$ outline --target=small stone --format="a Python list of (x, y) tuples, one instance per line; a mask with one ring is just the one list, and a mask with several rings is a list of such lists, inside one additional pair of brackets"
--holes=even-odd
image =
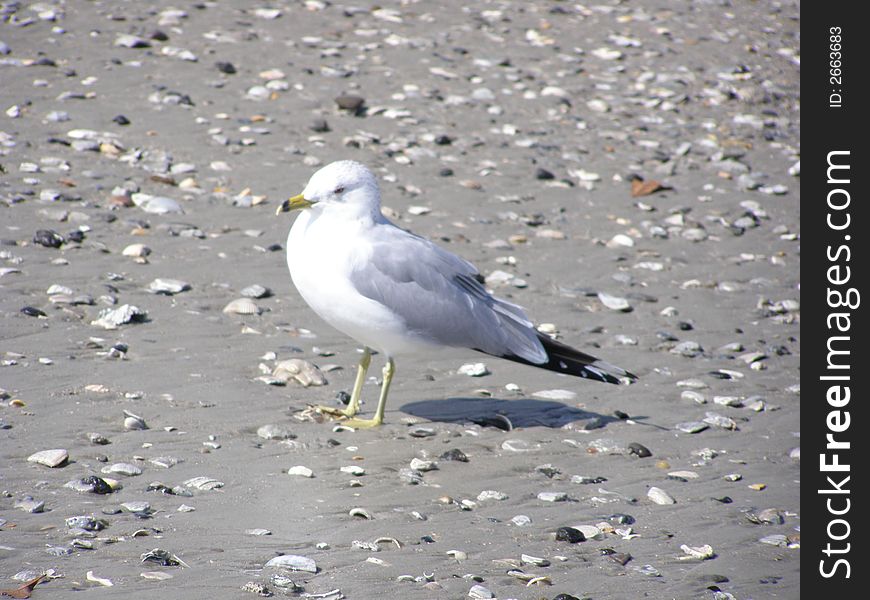
[(14, 507), (22, 510), (26, 512), (35, 514), (44, 512), (45, 506), (45, 501), (37, 500), (30, 496), (25, 496), (25, 497), (14, 503)]
[(358, 113), (362, 108), (365, 102), (364, 98), (356, 95), (348, 94), (344, 94), (335, 98), (335, 102), (340, 109), (355, 113)]
[(33, 242), (39, 245), (50, 248), (58, 248), (65, 242), (65, 238), (63, 236), (52, 230), (37, 230), (33, 238)]
[(558, 541), (566, 541), (573, 544), (586, 541), (586, 537), (580, 530), (573, 527), (559, 527), (556, 532), (555, 539)]
[(646, 458), (652, 456), (652, 452), (647, 448), (641, 444), (636, 442), (628, 443), (628, 448), (629, 454), (637, 456), (639, 458)]

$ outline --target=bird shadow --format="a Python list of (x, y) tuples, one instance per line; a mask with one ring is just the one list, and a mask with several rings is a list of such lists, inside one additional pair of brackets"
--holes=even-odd
[(512, 399), (455, 397), (451, 398), (416, 401), (403, 405), (400, 410), (414, 416), (436, 422), (461, 423), (475, 423), (486, 426), (491, 426), (506, 430), (522, 427), (539, 427), (560, 428), (573, 423), (572, 429), (591, 429), (600, 428), (620, 419), (615, 417), (571, 407), (559, 402), (533, 399)]

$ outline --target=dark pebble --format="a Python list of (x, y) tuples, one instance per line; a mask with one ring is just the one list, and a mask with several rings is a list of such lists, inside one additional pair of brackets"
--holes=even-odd
[(578, 529), (571, 527), (562, 527), (557, 529), (555, 539), (558, 541), (566, 541), (572, 544), (582, 542), (586, 540), (585, 535)]
[(682, 321), (678, 323), (678, 325), (679, 329), (683, 331), (690, 331), (694, 329), (693, 325), (688, 322)]
[(730, 374), (719, 371), (712, 371), (708, 374), (714, 378), (718, 379), (729, 380), (733, 378)]
[(453, 142), (453, 138), (452, 138), (447, 135), (441, 134), (434, 138), (434, 143), (438, 145), (449, 145)]
[(92, 475), (81, 480), (84, 484), (92, 486), (92, 492), (96, 494), (109, 494), (113, 491), (109, 484), (106, 481), (99, 477)]
[(720, 498), (711, 498), (714, 500), (721, 503), (725, 504), (729, 504), (733, 502), (732, 498), (731, 498), (727, 496), (724, 496)]
[(222, 73), (231, 75), (237, 73), (235, 66), (229, 62), (219, 61), (215, 63), (215, 67)]
[(330, 128), (326, 120), (321, 118), (319, 118), (314, 120), (310, 126), (310, 129), (316, 132), (320, 132), (321, 133), (330, 131)]
[(117, 116), (113, 118), (113, 122), (119, 125), (125, 126), (130, 124), (130, 120), (126, 117), (123, 115), (117, 115)]
[(422, 542), (429, 544), (437, 542), (436, 541), (431, 535), (425, 535), (420, 538)]
[(58, 248), (64, 243), (64, 237), (52, 230), (38, 230), (34, 235), (33, 242), (45, 247)]
[(633, 442), (628, 444), (629, 454), (633, 454), (640, 458), (644, 458), (652, 456), (652, 452), (647, 448), (641, 444)]
[(630, 525), (635, 523), (635, 518), (630, 515), (622, 513), (615, 513), (606, 519), (612, 523), (624, 525)]
[(335, 98), (334, 100), (339, 108), (345, 110), (352, 112), (357, 113), (361, 110), (365, 102), (364, 98), (356, 95), (344, 94)]
[(452, 169), (448, 168), (442, 168), (439, 172), (439, 176), (444, 177), (449, 177), (454, 175), (454, 171)]
[(553, 173), (540, 167), (536, 169), (535, 175), (536, 179), (541, 180), (551, 180), (555, 178)]
[(668, 332), (664, 331), (656, 332), (656, 336), (660, 339), (664, 341), (678, 341), (678, 337)]
[(67, 234), (66, 239), (72, 242), (78, 243), (82, 242), (85, 238), (84, 232), (77, 230), (73, 230)]
[(469, 461), (468, 457), (460, 450), (455, 448), (447, 451), (442, 454), (439, 458), (442, 460), (462, 462), (468, 463)]
[(627, 553), (614, 553), (607, 556), (607, 558), (613, 561), (622, 566), (623, 566), (632, 559), (631, 555)]
[(157, 41), (164, 42), (169, 40), (169, 35), (161, 30), (155, 30), (150, 34), (150, 39)]
[(554, 600), (581, 600), (577, 597), (569, 594), (563, 593), (559, 594), (552, 599)]
[(614, 410), (613, 413), (617, 418), (622, 420), (626, 420), (630, 418), (630, 415), (620, 410)]
[(348, 405), (351, 399), (351, 395), (344, 391), (339, 391), (336, 395), (336, 399), (342, 404), (346, 406)]
[(33, 317), (47, 317), (46, 313), (39, 309), (31, 306), (25, 306), (19, 311), (23, 314)]

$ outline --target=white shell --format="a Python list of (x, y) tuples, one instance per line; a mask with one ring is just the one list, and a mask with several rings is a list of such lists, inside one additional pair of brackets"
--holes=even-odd
[(51, 449), (37, 452), (31, 455), (27, 459), (28, 462), (32, 462), (52, 468), (58, 467), (66, 463), (69, 457), (67, 450), (63, 449)]
[(657, 487), (651, 487), (648, 491), (647, 495), (650, 500), (657, 504), (664, 505), (677, 503), (675, 502), (677, 501), (663, 490)]
[(262, 313), (262, 309), (254, 302), (249, 298), (240, 298), (230, 302), (224, 307), (223, 312), (226, 314), (251, 315), (258, 315)]
[(264, 565), (267, 567), (278, 567), (296, 571), (301, 571), (313, 573), (317, 572), (316, 564), (314, 560), (307, 557), (296, 555), (282, 555), (271, 559)]

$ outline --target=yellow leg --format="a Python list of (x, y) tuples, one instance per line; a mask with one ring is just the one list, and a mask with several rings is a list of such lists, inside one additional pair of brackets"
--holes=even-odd
[(338, 418), (352, 418), (359, 412), (360, 406), (360, 399), (367, 371), (370, 365), (371, 359), (371, 349), (365, 346), (363, 354), (358, 365), (358, 369), (356, 378), (350, 401), (347, 408), (343, 410), (324, 406), (316, 406), (318, 412)]
[(383, 380), (378, 404), (375, 415), (372, 419), (360, 419), (352, 418), (345, 422), (349, 426), (357, 428), (370, 428), (382, 425), (384, 417), (386, 402), (392, 379), (395, 373), (395, 365), (392, 358), (388, 358), (386, 364), (383, 369)]

